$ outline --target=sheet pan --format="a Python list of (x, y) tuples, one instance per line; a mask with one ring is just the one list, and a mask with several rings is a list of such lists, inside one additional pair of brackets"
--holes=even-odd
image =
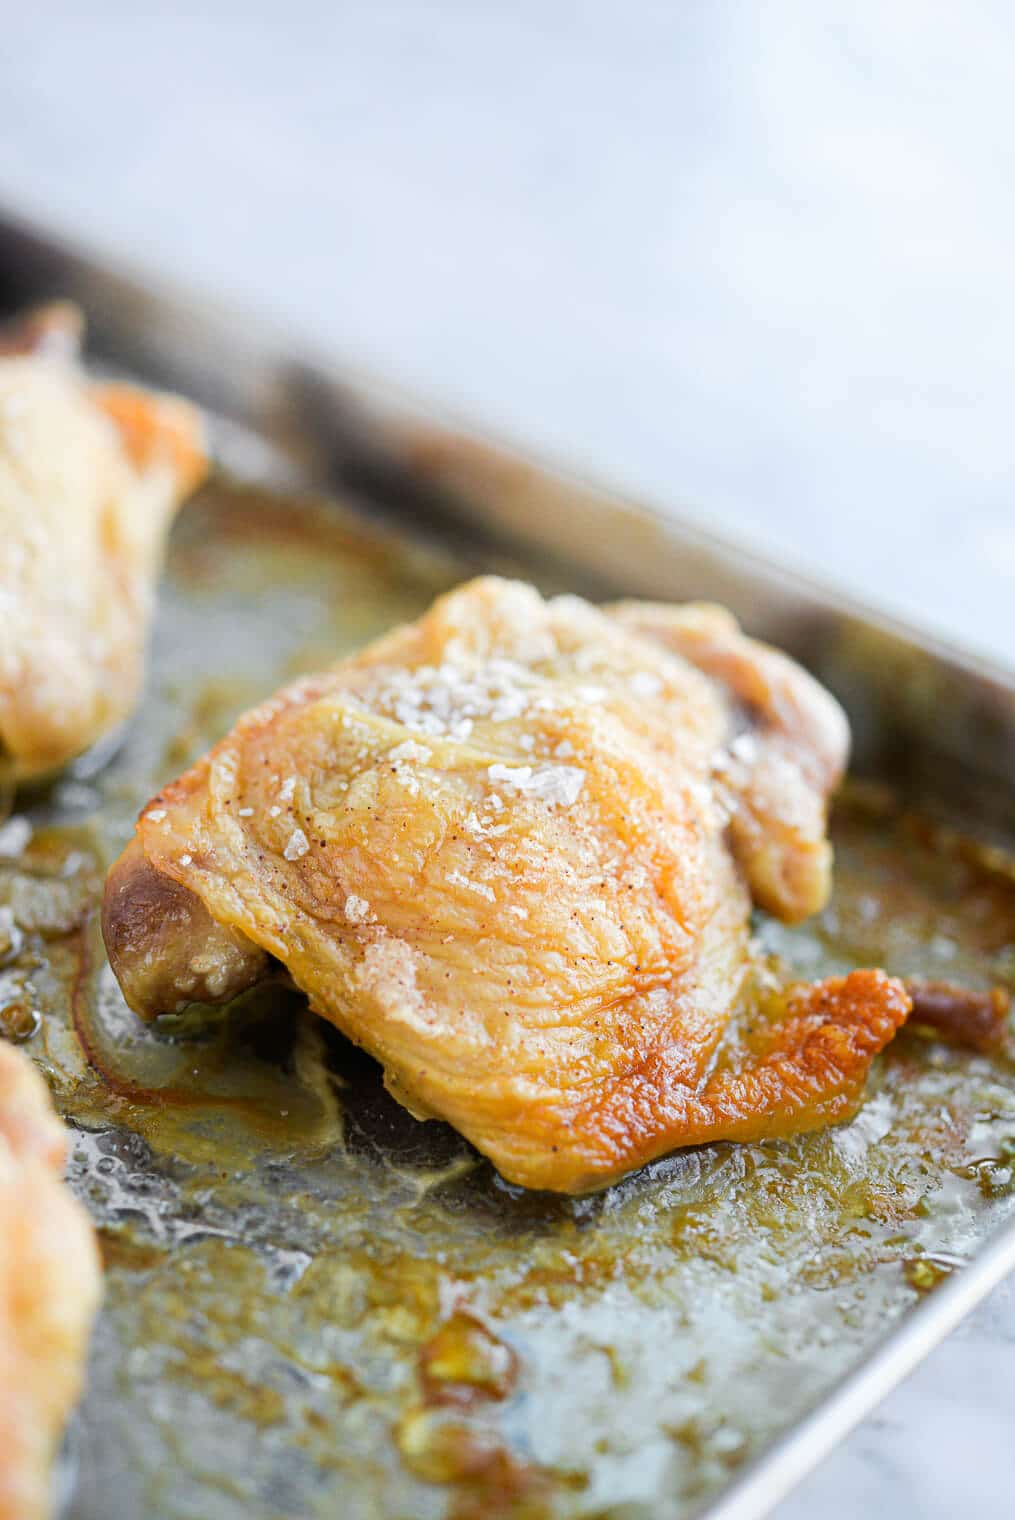
[[(660, 1163), (594, 1200), (563, 1203), (505, 1189), (447, 1129), (411, 1122), (386, 1100), (373, 1070), (323, 1034), (291, 998), (250, 1006), (228, 1026), (147, 1036), (118, 1003), (87, 911), (68, 937), (42, 930), (34, 991), (47, 1010), (40, 1059), (77, 1134), (74, 1180), (105, 1230), (110, 1293), (74, 1445), (78, 1468), (68, 1511), (77, 1520), (106, 1515), (113, 1492), (123, 1516), (377, 1515), (760, 1516), (1015, 1265), (1015, 1226), (1004, 1162), (1015, 1135), (1015, 1089), (1010, 1058), (996, 1063), (911, 1042), (881, 1066), (866, 1111), (846, 1130), (777, 1147), (710, 1147)], [(28, 810), (43, 854), (3, 866), (8, 887), (22, 874), (62, 874), (86, 904), (147, 793), (278, 679), (339, 653), (463, 576), (488, 567), (587, 593), (716, 598), (807, 662), (849, 706), (860, 784), (840, 823), (841, 887), (830, 920), (790, 937), (762, 924), (773, 953), (809, 972), (867, 953), (979, 980), (1008, 976), (1009, 848), (1015, 838), (1015, 684), (1010, 674), (912, 632), (698, 530), (523, 459), (247, 319), (110, 269), (10, 219), (0, 219), (0, 299), (9, 309), (58, 294), (79, 300), (90, 317), (93, 362), (183, 390), (210, 409), (223, 476), (183, 517), (173, 543), (145, 706), (104, 768), (80, 768)], [(426, 1401), (422, 1367), (440, 1334), (456, 1353), (496, 1367), (469, 1408)], [(896, 937), (863, 928), (868, 873), (901, 908)], [(986, 901), (978, 930), (962, 904)]]

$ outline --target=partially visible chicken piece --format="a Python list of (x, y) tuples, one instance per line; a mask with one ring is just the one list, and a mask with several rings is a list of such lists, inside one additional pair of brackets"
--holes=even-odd
[(177, 506), (205, 475), (206, 463), (199, 415), (188, 403), (123, 386), (89, 384), (76, 359), (81, 320), (73, 307), (58, 305), (27, 316), (0, 340), (0, 761), (6, 776), (16, 782), (45, 775), (66, 763), (126, 717), (138, 695), (147, 627), (166, 533)]
[(733, 738), (715, 760), (715, 776), (728, 790), (731, 801), (730, 838), (756, 903), (787, 922), (797, 922), (823, 909), (831, 886), (832, 850), (827, 838), (828, 801), (842, 779), (849, 756), (849, 731), (845, 716), (835, 699), (795, 662), (780, 651), (745, 636), (727, 609), (709, 604), (668, 605), (625, 601), (609, 610), (625, 627), (656, 640), (723, 685), (733, 706)]
[[(216, 995), (225, 999), (265, 974), (269, 956), (281, 962), (316, 1010), (382, 1061), (390, 1091), (416, 1115), (449, 1119), (515, 1183), (563, 1191), (585, 1191), (681, 1144), (784, 1134), (847, 1117), (857, 1103), (869, 1062), (907, 1016), (910, 1001), (901, 984), (870, 971), (788, 992), (774, 1019), (751, 985), (748, 882), (727, 842), (729, 784), (716, 776), (744, 720), (726, 682), (616, 617), (569, 596), (545, 602), (527, 586), (486, 578), (439, 600), (428, 614), (319, 676), (299, 681), (244, 717), (211, 753), (149, 804), (107, 887), (102, 924), (111, 961), (129, 1003), (145, 1017), (179, 1006), (194, 978), (214, 966)], [(801, 735), (799, 777), (824, 807), (819, 736)], [(156, 902), (171, 900), (176, 933), (164, 933), (140, 902)], [(773, 890), (775, 911), (799, 912), (799, 896)], [(735, 1010), (755, 1011), (762, 1034), (741, 1032)]]
[(66, 1134), (52, 1109), (45, 1085), (27, 1057), (0, 1041), (0, 1520), (42, 1520), (51, 1513), (51, 1468), (68, 1415), (80, 1395), (89, 1334), (100, 1297), (100, 1268), (94, 1233), (84, 1211), (60, 1180), (66, 1153)]

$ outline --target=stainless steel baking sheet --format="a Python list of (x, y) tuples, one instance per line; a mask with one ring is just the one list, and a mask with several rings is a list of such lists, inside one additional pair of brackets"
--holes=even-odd
[(1015, 1263), (1015, 1066), (905, 1035), (877, 1065), (866, 1106), (850, 1126), (776, 1145), (707, 1147), (669, 1157), (592, 1199), (562, 1200), (507, 1187), (446, 1126), (416, 1123), (385, 1095), (375, 1067), (309, 1015), (294, 995), (267, 989), (221, 1018), (147, 1031), (124, 1008), (101, 955), (93, 910), (104, 864), (126, 838), (139, 804), (265, 692), (422, 608), (440, 588), (487, 567), (586, 592), (722, 597), (755, 629), (788, 644), (837, 688), (852, 710), (862, 777), (838, 815), (839, 883), (827, 914), (796, 931), (758, 922), (769, 953), (806, 975), (867, 962), (985, 985), (1015, 980), (1012, 769), (1015, 691), (1008, 675), (945, 651), (672, 521), (665, 521), (482, 444), (242, 321), (122, 279), (10, 222), (0, 228), (0, 296), (8, 306), (59, 293), (80, 299), (92, 317), (95, 359), (186, 390), (215, 412), (217, 452), (228, 469), (180, 517), (161, 594), (146, 700), (108, 763), (85, 765), (27, 803), (32, 841), (0, 862), (0, 897), (21, 921), (30, 957), (0, 975), (24, 981), (44, 1020), (32, 1048), (76, 1132), (72, 1179), (102, 1228), (109, 1284), (84, 1404), (73, 1434), (73, 1520), (125, 1517), (508, 1517), (759, 1516)]

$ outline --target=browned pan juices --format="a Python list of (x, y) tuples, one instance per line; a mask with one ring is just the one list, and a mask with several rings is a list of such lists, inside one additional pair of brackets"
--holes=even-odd
[[(866, 1105), (852, 1125), (786, 1142), (681, 1152), (585, 1200), (528, 1194), (506, 1185), (445, 1125), (417, 1123), (382, 1090), (378, 1069), (281, 987), (259, 989), (224, 1016), (186, 1016), (173, 1028), (146, 1029), (125, 1008), (102, 956), (94, 919), (101, 876), (147, 797), (224, 731), (238, 711), (298, 672), (329, 661), (421, 608), (477, 565), (410, 547), (329, 509), (220, 485), (207, 489), (179, 521), (162, 596), (147, 697), (114, 761), (97, 776), (64, 779), (28, 810), (37, 834), (19, 857), (0, 863), (0, 898), (22, 938), (0, 970), (5, 999), (27, 998), (43, 1022), (30, 1044), (77, 1134), (73, 1181), (103, 1229), (108, 1289), (79, 1430), (74, 1520), (134, 1516), (224, 1520), (258, 1517), (685, 1516), (820, 1396), (1015, 1208), (1015, 1070), (1010, 1039), (995, 1059), (905, 1033), (876, 1064)], [(793, 931), (759, 918), (757, 932), (770, 955), (807, 978), (865, 963), (983, 990), (1015, 983), (1015, 880), (1002, 855), (988, 859), (868, 792), (839, 809), (836, 895), (820, 919)]]

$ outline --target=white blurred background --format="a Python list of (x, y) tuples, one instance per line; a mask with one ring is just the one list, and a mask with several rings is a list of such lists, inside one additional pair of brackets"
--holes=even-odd
[(794, 564), (811, 564), (917, 620), (989, 650), (1010, 651), (1015, 570), (1011, 406), (1015, 388), (1015, 283), (1009, 237), (1015, 223), (1015, 14), (1009, 4), (924, 0), (768, 0), (764, 3), (444, 0), (160, 5), (39, 0), (5, 10), (0, 78), (0, 196), (144, 261), (315, 330), (340, 351), (519, 441), (747, 537)]
[[(509, 438), (747, 539), (790, 564), (812, 568), (910, 619), (1009, 661), (1015, 651), (1012, 405), (1015, 394), (1015, 7), (986, 0), (768, 0), (763, 4), (694, 0), (474, 0), (165, 4), (41, 0), (4, 8), (0, 68), (0, 200), (124, 257), (282, 318), (324, 343)], [(1002, 1297), (946, 1347), (780, 1513), (783, 1520), (894, 1510), (905, 1517), (1006, 1516), (1015, 1462), (1006, 1431), (1015, 1388), (1015, 1305)]]

